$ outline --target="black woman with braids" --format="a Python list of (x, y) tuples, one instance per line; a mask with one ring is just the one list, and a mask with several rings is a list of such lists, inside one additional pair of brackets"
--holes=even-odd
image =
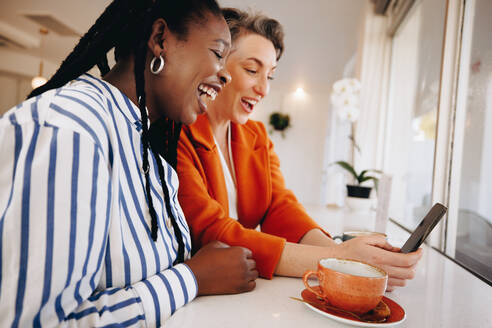
[[(175, 310), (189, 302), (197, 295), (244, 292), (254, 288), (257, 271), (249, 250), (216, 242), (206, 246), (191, 257), (190, 233), (177, 198), (176, 145), (181, 123), (190, 125), (231, 78), (223, 67), (231, 42), (227, 25), (215, 0), (146, 1), (115, 0), (106, 9), (47, 83), (30, 94), (29, 99), (9, 111), (0, 118), (0, 271), (0, 327), (49, 326), (160, 326)], [(149, 126), (158, 119), (164, 127), (164, 142), (153, 142)], [(107, 52), (114, 47), (118, 63), (110, 70), (106, 57)], [(85, 73), (96, 65), (100, 68), (103, 80)], [(164, 159), (156, 154), (157, 149), (164, 154)]]

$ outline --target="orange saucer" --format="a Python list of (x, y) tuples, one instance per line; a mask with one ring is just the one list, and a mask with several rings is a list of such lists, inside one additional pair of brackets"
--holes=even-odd
[[(356, 326), (367, 327), (375, 327), (394, 326), (404, 321), (406, 316), (403, 308), (396, 302), (384, 296), (383, 297), (382, 301), (387, 304), (390, 309), (391, 313), (385, 322), (381, 323), (364, 322), (346, 313), (325, 307), (325, 301), (321, 301), (317, 296), (305, 288), (301, 293), (301, 297), (306, 301), (312, 304), (305, 304), (312, 310), (337, 321)], [(319, 288), (319, 286), (313, 287), (314, 289)]]

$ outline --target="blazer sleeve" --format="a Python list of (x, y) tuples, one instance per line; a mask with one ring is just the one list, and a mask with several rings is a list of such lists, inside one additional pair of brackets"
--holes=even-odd
[(259, 137), (264, 139), (268, 151), (269, 167), (271, 178), (272, 190), (271, 201), (261, 226), (262, 233), (263, 232), (284, 238), (289, 242), (298, 243), (306, 233), (313, 229), (319, 229), (328, 236), (331, 236), (321, 228), (307, 213), (303, 206), (298, 201), (292, 191), (286, 188), (283, 176), (280, 170), (280, 161), (274, 150), (273, 144), (269, 137), (263, 124), (256, 121)]
[(251, 250), (261, 277), (271, 279), (278, 263), (286, 242), (284, 238), (244, 227), (236, 220), (227, 216), (226, 211), (208, 192), (206, 176), (195, 148), (185, 132), (182, 132), (178, 146), (178, 163), (177, 168), (180, 184), (178, 195), (181, 206), (190, 227), (194, 247), (199, 248), (213, 240), (218, 240), (233, 246), (241, 246)]

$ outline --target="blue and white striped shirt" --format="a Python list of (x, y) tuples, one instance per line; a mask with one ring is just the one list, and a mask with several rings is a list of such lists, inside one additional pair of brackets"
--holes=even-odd
[[(5, 114), (0, 120), (0, 327), (49, 326), (61, 325), (95, 327), (119, 325), (124, 326), (159, 326), (177, 309), (193, 299), (198, 292), (195, 277), (186, 264), (172, 266), (177, 255), (178, 244), (166, 211), (155, 157), (150, 160), (151, 187), (154, 206), (158, 215), (158, 238), (155, 243), (150, 236), (151, 219), (146, 199), (142, 166), (141, 122), (139, 109), (115, 87), (101, 80), (86, 74), (59, 89), (50, 91), (22, 103)], [(178, 179), (174, 169), (163, 160), (172, 209), (181, 229), (185, 245), (185, 260), (190, 257), (191, 244), (189, 230), (177, 199)]]

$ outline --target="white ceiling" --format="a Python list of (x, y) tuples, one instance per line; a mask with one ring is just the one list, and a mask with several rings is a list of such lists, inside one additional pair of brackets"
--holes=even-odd
[[(281, 22), (285, 29), (286, 35), (286, 50), (277, 70), (277, 84), (300, 83), (307, 85), (326, 86), (332, 83), (333, 79), (341, 76), (344, 66), (357, 49), (358, 38), (362, 19), (363, 10), (367, 0), (218, 0), (222, 6), (231, 6), (243, 9), (250, 8), (261, 11)], [(82, 35), (89, 28), (110, 1), (106, 0), (64, 0), (1, 0), (0, 5), (0, 20), (34, 36), (39, 38), (39, 26), (19, 15), (26, 12), (50, 13)], [(43, 55), (46, 59), (54, 63), (60, 63), (77, 42), (77, 38), (69, 37), (60, 37), (51, 32), (45, 39)], [(41, 49), (22, 50), (36, 56), (40, 55)]]
[[(15, 27), (24, 32), (26, 32), (37, 38), (41, 38), (39, 31), (40, 26), (21, 16), (22, 13), (30, 12), (47, 13), (51, 14), (82, 35), (92, 24), (110, 1), (106, 0), (85, 0), (81, 1), (67, 0), (2, 0), (0, 3), (0, 20), (5, 22)], [(73, 37), (60, 37), (53, 33), (49, 33), (44, 40), (43, 54), (46, 59), (54, 63), (60, 63), (75, 45), (78, 39)], [(22, 50), (22, 51), (38, 56), (40, 55), (41, 49)]]

